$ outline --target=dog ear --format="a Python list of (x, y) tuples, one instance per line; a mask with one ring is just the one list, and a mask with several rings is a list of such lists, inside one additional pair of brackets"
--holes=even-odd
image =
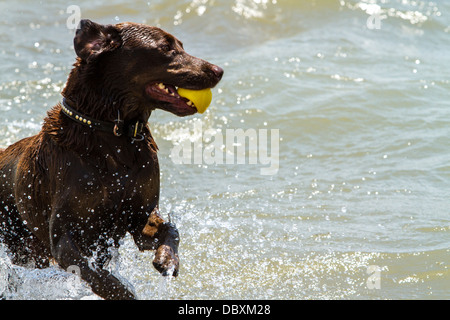
[(86, 19), (81, 20), (74, 39), (74, 45), (75, 51), (78, 57), (87, 62), (91, 61), (97, 57), (103, 52), (107, 51), (111, 51), (120, 46), (122, 42), (119, 32), (113, 25), (101, 25)]

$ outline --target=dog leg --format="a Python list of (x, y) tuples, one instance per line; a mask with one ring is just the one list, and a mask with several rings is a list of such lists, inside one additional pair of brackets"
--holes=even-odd
[(117, 278), (107, 271), (102, 269), (94, 264), (89, 262), (82, 255), (74, 242), (73, 242), (69, 231), (65, 231), (63, 226), (56, 226), (53, 222), (51, 229), (52, 244), (51, 246), (52, 254), (60, 266), (65, 269), (75, 267), (79, 268), (81, 278), (87, 282), (91, 287), (94, 293), (107, 300), (130, 300), (135, 299), (134, 294), (123, 284)]
[(157, 208), (155, 208), (151, 213), (146, 224), (142, 230), (134, 235), (134, 240), (140, 250), (156, 250), (155, 257), (153, 262), (154, 267), (164, 276), (169, 276), (171, 275), (175, 277), (178, 275), (179, 263), (178, 252), (179, 238), (179, 234), (175, 224), (169, 222), (165, 222), (161, 216)]
[(164, 276), (172, 276), (176, 277), (178, 274), (179, 264), (178, 251), (179, 239), (179, 235), (178, 231), (176, 227), (173, 223), (168, 223), (166, 222), (159, 226), (158, 233), (157, 233), (159, 245), (156, 251), (155, 257), (153, 261), (154, 267)]

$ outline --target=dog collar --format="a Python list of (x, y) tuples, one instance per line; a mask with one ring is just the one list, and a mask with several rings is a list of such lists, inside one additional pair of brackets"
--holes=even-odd
[(132, 138), (132, 142), (136, 141), (140, 141), (144, 140), (144, 136), (143, 132), (145, 125), (145, 123), (137, 121), (136, 123), (131, 125), (125, 126), (124, 121), (120, 119), (120, 112), (118, 112), (118, 118), (114, 122), (114, 123), (97, 120), (90, 117), (84, 115), (75, 110), (68, 104), (66, 99), (64, 97), (60, 104), (63, 114), (75, 122), (88, 127), (98, 130), (111, 133), (118, 137), (125, 135)]

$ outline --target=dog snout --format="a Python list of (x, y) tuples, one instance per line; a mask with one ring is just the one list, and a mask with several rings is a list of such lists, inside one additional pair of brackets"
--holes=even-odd
[(224, 71), (221, 67), (214, 65), (211, 68), (211, 69), (217, 79), (217, 81), (220, 81), (223, 75)]

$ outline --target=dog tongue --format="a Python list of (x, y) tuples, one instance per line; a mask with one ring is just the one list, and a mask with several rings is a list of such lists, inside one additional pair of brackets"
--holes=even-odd
[(182, 97), (186, 98), (193, 102), (196, 108), (199, 113), (204, 113), (210, 104), (212, 99), (212, 93), (210, 89), (209, 88), (201, 90), (191, 90), (182, 88), (178, 88), (178, 94)]

